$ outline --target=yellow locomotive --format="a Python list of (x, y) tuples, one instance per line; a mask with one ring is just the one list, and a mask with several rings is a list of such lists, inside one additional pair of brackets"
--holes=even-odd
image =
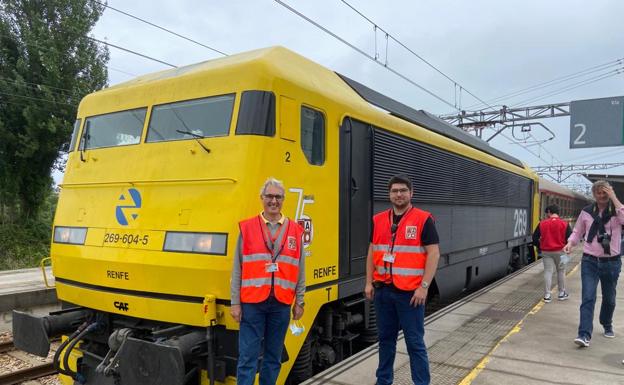
[(478, 287), (502, 275), (528, 259), (530, 232), (539, 219), (537, 176), (522, 163), (422, 111), (416, 111), (286, 49), (272, 47), (147, 75), (86, 96), (80, 104), (54, 224), (51, 254), (57, 292), (64, 309), (41, 318), (14, 311), (14, 338), (17, 347), (44, 356), (49, 350), (49, 337), (67, 335), (55, 361), (65, 383), (106, 384), (235, 384), (238, 324), (229, 316), (230, 274), (240, 220), (259, 212), (258, 189), (269, 175), (285, 181), (284, 213), (303, 225), (306, 261), (305, 335), (287, 335), (279, 383), (296, 383), (376, 340), (375, 315), (362, 293), (372, 214), (388, 207), (386, 183), (390, 176), (401, 171), (414, 180), (414, 203), (434, 213), (440, 234), (442, 259), (430, 294), (445, 299)]

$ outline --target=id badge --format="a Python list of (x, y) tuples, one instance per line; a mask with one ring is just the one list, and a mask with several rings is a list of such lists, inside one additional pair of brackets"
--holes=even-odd
[(267, 273), (271, 273), (278, 272), (278, 263), (276, 262), (274, 263), (266, 263), (265, 266), (265, 270)]
[(385, 253), (383, 257), (383, 261), (385, 262), (394, 263), (395, 259), (395, 255), (392, 253)]

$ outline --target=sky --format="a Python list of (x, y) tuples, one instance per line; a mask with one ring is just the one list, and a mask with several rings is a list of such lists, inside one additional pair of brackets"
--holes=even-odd
[[(624, 2), (617, 0), (580, 1), (576, 0), (508, 0), (503, 2), (491, 0), (422, 0), (418, 1), (396, 0), (282, 0), (285, 4), (378, 61), (374, 61), (292, 12), (275, 0), (133, 1), (109, 0), (107, 5), (143, 19), (227, 54), (232, 54), (270, 46), (281, 45), (412, 107), (441, 115), (501, 106), (522, 107), (624, 95), (624, 64), (615, 60), (624, 59)], [(570, 149), (570, 117), (538, 120), (555, 134), (555, 138), (536, 145), (552, 136), (546, 130), (533, 125), (528, 139), (516, 130), (516, 141), (508, 129), (491, 141), (491, 145), (512, 155), (532, 166), (624, 162), (624, 146), (586, 149)], [(93, 29), (91, 36), (177, 66), (182, 66), (222, 57), (219, 53), (166, 32), (108, 8)], [(165, 65), (110, 47), (109, 86), (140, 75), (171, 68)], [(489, 101), (508, 94), (590, 69), (585, 76), (558, 82), (526, 94)], [(573, 187), (586, 184), (584, 177), (572, 176), (564, 182)], [(624, 166), (589, 173), (624, 174)], [(408, 51), (390, 37), (387, 44), (384, 30), (412, 52)], [(470, 93), (490, 104), (475, 106), (479, 102)], [(483, 138), (489, 138), (494, 131), (486, 130)], [(401, 75), (390, 72), (381, 64), (385, 64)], [(377, 27), (356, 12), (353, 8), (372, 21)], [(56, 173), (57, 182), (63, 177)]]

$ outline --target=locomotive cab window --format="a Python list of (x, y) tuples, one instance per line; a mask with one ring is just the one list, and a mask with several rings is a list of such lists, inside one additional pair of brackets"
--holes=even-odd
[(302, 106), (301, 113), (301, 146), (308, 162), (313, 165), (323, 165), (325, 158), (325, 124), (324, 115), (319, 111), (308, 107)]
[(275, 96), (272, 92), (264, 91), (254, 91), (246, 91), (242, 92), (236, 130), (236, 135), (247, 135), (274, 136), (276, 120), (275, 115)]
[(155, 142), (209, 137), (228, 136), (231, 121), (235, 95), (230, 94), (206, 98), (159, 105), (153, 108), (148, 129), (146, 142)]
[(74, 124), (71, 139), (69, 146), (69, 152), (70, 152), (74, 151), (76, 142), (77, 142), (77, 137), (78, 137), (82, 119), (77, 119)]
[(80, 149), (90, 149), (130, 145), (139, 143), (145, 119), (146, 111), (146, 107), (137, 109), (100, 115), (87, 118), (81, 139)]

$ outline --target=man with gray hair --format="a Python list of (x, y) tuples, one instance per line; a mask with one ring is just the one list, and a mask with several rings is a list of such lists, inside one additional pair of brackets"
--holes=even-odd
[(616, 287), (622, 264), (621, 259), (620, 239), (624, 222), (624, 207), (607, 181), (601, 180), (593, 183), (592, 192), (596, 202), (583, 208), (563, 252), (570, 253), (573, 246), (579, 243), (582, 238), (585, 240), (581, 265), (582, 303), (580, 307), (580, 320), (577, 337), (574, 341), (579, 347), (588, 347), (592, 336), (594, 307), (596, 302), (596, 294), (598, 281), (601, 285), (602, 297), (599, 320), (604, 329), (604, 338), (615, 338), (612, 319), (616, 303)]
[(260, 385), (274, 385), (279, 374), (284, 340), (290, 319), (291, 305), (293, 320), (301, 319), (304, 311), (305, 271), (302, 240), (303, 230), (297, 222), (285, 217), (281, 212), (286, 193), (283, 184), (274, 178), (268, 178), (260, 190), (260, 198), (264, 209), (260, 214), (239, 222), (240, 232), (231, 277), (231, 316), (240, 323), (237, 385), (253, 385), (257, 370), (258, 362), (263, 345), (263, 357), (259, 378)]

